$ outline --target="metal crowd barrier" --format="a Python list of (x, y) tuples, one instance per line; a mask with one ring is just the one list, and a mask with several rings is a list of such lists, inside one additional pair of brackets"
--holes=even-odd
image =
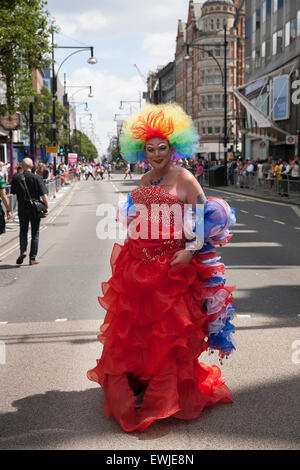
[[(293, 178), (289, 175), (280, 179), (278, 176), (266, 175), (262, 178), (258, 178), (257, 173), (247, 173), (236, 170), (232, 173), (228, 172), (228, 187), (234, 187), (247, 190), (248, 189), (254, 191), (259, 194), (269, 196), (275, 195), (285, 197), (296, 200), (300, 199), (300, 178)], [(201, 176), (201, 185), (209, 187), (209, 170), (204, 170)]]

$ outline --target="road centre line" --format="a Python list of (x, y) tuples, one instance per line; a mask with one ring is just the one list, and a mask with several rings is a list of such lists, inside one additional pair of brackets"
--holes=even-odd
[(233, 230), (235, 229), (229, 231), (234, 234), (253, 233), (258, 233), (258, 231), (256, 230)]
[(247, 214), (249, 214), (249, 212), (244, 210), (240, 210), (240, 212)]
[(273, 219), (273, 222), (278, 223), (284, 225), (285, 225), (285, 222), (280, 221), (275, 219)]
[(255, 214), (253, 215), (256, 217), (260, 218), (264, 218), (266, 217), (261, 215)]
[(249, 247), (247, 248), (269, 247), (283, 247), (283, 245), (279, 243), (275, 242), (231, 242), (226, 245), (226, 247), (246, 248)]
[(300, 266), (288, 265), (228, 265), (227, 264), (226, 269), (255, 269), (259, 270), (274, 269), (291, 269), (300, 270)]

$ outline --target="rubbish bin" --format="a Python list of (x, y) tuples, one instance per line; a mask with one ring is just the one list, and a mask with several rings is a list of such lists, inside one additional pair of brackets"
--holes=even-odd
[(215, 166), (210, 168), (209, 171), (209, 186), (215, 187), (218, 186), (224, 186), (225, 176), (225, 168), (222, 164), (222, 166)]

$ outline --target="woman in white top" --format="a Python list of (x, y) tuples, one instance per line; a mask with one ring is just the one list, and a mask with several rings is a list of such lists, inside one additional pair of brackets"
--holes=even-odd
[(292, 166), (291, 173), (291, 191), (299, 192), (300, 187), (299, 180), (299, 162), (297, 161), (296, 160)]

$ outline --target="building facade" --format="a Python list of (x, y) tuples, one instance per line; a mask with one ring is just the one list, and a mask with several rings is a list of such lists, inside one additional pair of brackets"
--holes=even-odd
[(175, 63), (176, 73), (176, 100), (192, 118), (197, 128), (200, 138), (198, 153), (213, 160), (224, 158), (224, 119), (225, 73), (225, 37), (224, 28), (226, 24), (226, 39), (227, 43), (226, 56), (227, 129), (228, 141), (227, 149), (234, 151), (239, 150), (238, 134), (240, 123), (240, 105), (233, 93), (233, 89), (241, 85), (244, 80), (244, 15), (243, 2), (228, 0), (209, 0), (203, 3), (195, 3), (189, 0), (188, 18), (186, 24), (179, 19), (176, 43)]
[(245, 84), (237, 90), (236, 94), (244, 105), (246, 121), (245, 130), (245, 154), (247, 158), (265, 159), (269, 154), (276, 158), (291, 158), (298, 153), (298, 136), (300, 128), (300, 113), (298, 104), (300, 103), (300, 83), (299, 78), (300, 62), (299, 58), (300, 50), (300, 0), (246, 0), (245, 43)]

